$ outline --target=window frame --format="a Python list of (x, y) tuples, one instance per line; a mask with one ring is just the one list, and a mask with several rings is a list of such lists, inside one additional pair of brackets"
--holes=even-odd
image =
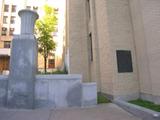
[(38, 6), (33, 6), (33, 10), (36, 11), (38, 11)]
[(11, 12), (14, 12), (12, 13), (16, 12), (17, 5), (16, 7), (16, 5), (12, 5)]
[(6, 27), (2, 27), (1, 34), (2, 36), (6, 36), (7, 34), (7, 28)]
[(8, 22), (8, 16), (3, 16), (3, 24), (7, 24)]
[(31, 8), (31, 6), (25, 6), (27, 7), (25, 8), (30, 10)]
[(16, 16), (11, 16), (10, 20), (10, 24), (15, 24), (15, 22)]
[(4, 41), (4, 48), (11, 48), (11, 41)]
[(9, 12), (9, 6), (10, 5), (6, 4), (4, 6), (4, 12)]
[(90, 61), (93, 62), (93, 44), (92, 33), (90, 33), (89, 36), (89, 44), (90, 56)]
[(48, 68), (51, 69), (55, 68), (55, 59), (48, 59)]
[(133, 66), (132, 55), (131, 50), (116, 50), (117, 61), (117, 65), (118, 73), (132, 73), (133, 71)]
[(9, 35), (12, 36), (14, 35), (15, 28), (10, 28), (9, 31)]

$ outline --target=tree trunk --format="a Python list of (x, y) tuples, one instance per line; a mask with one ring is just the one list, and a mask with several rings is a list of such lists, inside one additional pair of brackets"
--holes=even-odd
[(44, 56), (44, 71), (46, 75), (47, 72), (47, 57)]

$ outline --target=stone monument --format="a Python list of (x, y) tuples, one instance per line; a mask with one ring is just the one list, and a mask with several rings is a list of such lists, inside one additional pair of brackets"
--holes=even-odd
[(38, 54), (37, 47), (37, 41), (34, 36), (34, 26), (35, 22), (39, 15), (35, 12), (30, 10), (22, 10), (18, 13), (21, 18), (21, 34), (13, 37), (12, 44), (10, 64), (10, 72), (9, 76), (0, 76), (0, 107), (17, 108), (29, 109), (44, 108), (55, 108), (91, 106), (97, 104), (97, 88), (96, 83), (82, 83), (82, 75), (75, 75), (71, 74), (65, 75), (37, 75), (37, 52)]
[(19, 35), (15, 35), (12, 41), (11, 61), (10, 64), (10, 71), (8, 85), (7, 104), (8, 107), (15, 108), (33, 108), (34, 104), (34, 93), (35, 75), (37, 71), (37, 41), (34, 36), (34, 25), (37, 18), (38, 20), (38, 15), (36, 12), (29, 10), (25, 10), (27, 9), (23, 10), (22, 10), (18, 13), (21, 18), (21, 34)]

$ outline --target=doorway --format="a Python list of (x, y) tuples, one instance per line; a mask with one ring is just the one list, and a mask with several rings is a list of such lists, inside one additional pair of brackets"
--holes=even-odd
[(9, 70), (9, 66), (10, 58), (9, 56), (0, 56), (0, 73), (2, 73), (4, 71)]

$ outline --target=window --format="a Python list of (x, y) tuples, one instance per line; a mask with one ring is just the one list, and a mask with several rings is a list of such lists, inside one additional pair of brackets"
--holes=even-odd
[(92, 44), (93, 46), (92, 41), (92, 33), (90, 33), (89, 36), (89, 43), (90, 55), (90, 60), (93, 61), (93, 48)]
[(26, 6), (26, 9), (31, 9), (31, 6)]
[(7, 22), (8, 16), (3, 16), (3, 23), (6, 24), (7, 24)]
[(15, 19), (16, 17), (15, 16), (11, 16), (10, 23), (13, 24), (15, 23)]
[(7, 28), (3, 27), (2, 26), (2, 30), (1, 34), (2, 36), (6, 36), (7, 34)]
[(33, 10), (37, 11), (38, 9), (38, 7), (37, 6), (33, 6)]
[(54, 9), (55, 14), (58, 14), (59, 9), (57, 8)]
[(9, 41), (4, 41), (4, 48), (10, 48), (11, 42)]
[(9, 34), (12, 36), (14, 33), (14, 28), (10, 28)]
[(118, 71), (119, 73), (132, 72), (133, 72), (132, 62), (131, 51), (123, 50), (118, 50), (116, 51), (117, 57)]
[(90, 4), (90, 0), (87, 0), (87, 2), (88, 14), (89, 20), (91, 16)]
[(9, 5), (4, 5), (4, 12), (8, 12), (9, 10)]
[(55, 68), (55, 59), (49, 59), (48, 62), (48, 68)]
[(16, 5), (12, 5), (12, 12), (16, 12)]

